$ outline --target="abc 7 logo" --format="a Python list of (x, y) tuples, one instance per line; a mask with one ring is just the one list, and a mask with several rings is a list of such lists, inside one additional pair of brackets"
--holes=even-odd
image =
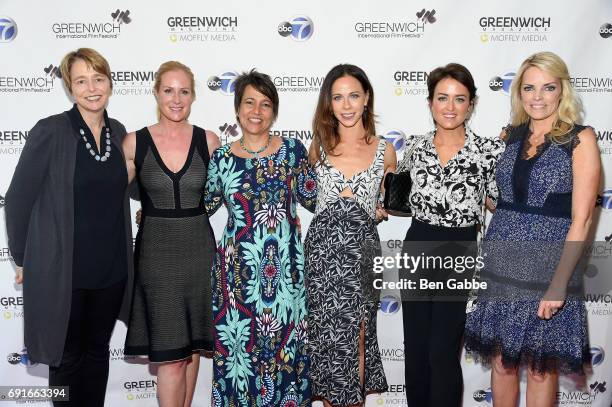
[(379, 302), (379, 307), (381, 311), (385, 314), (395, 314), (400, 310), (401, 306), (401, 301), (393, 295), (388, 295), (381, 298)]
[(391, 130), (385, 135), (385, 139), (392, 144), (396, 151), (401, 151), (405, 146), (406, 142), (404, 133), (398, 130)]
[(606, 23), (602, 25), (599, 30), (599, 33), (602, 38), (608, 38), (612, 37), (612, 24), (608, 23)]
[(9, 42), (16, 38), (17, 32), (17, 26), (15, 22), (11, 19), (7, 17), (0, 17), (0, 42)]
[(211, 76), (207, 81), (207, 85), (210, 90), (215, 91), (221, 91), (224, 95), (229, 95), (233, 94), (234, 90), (234, 84), (235, 80), (238, 75), (236, 72), (226, 72), (219, 76)]
[(278, 26), (277, 30), (279, 34), (284, 37), (290, 36), (293, 40), (298, 41), (305, 41), (309, 39), (312, 35), (314, 30), (313, 22), (309, 17), (303, 16), (293, 17), (290, 21), (281, 22)]
[(494, 76), (489, 82), (489, 88), (494, 91), (498, 91), (502, 89), (503, 87), (503, 80), (501, 77), (497, 76)]

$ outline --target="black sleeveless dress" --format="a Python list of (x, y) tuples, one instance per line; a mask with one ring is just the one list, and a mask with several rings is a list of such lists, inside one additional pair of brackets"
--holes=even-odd
[(216, 246), (214, 237), (203, 202), (204, 187), (206, 182), (209, 157), (205, 131), (194, 125), (190, 148), (185, 164), (179, 172), (174, 173), (165, 166), (147, 128), (136, 132), (136, 151), (135, 162), (142, 207), (142, 218), (136, 241), (135, 257), (136, 265), (135, 288), (125, 350), (125, 355), (148, 355), (150, 362), (163, 362), (185, 359), (198, 350), (212, 350), (213, 340), (211, 286), (211, 274)]

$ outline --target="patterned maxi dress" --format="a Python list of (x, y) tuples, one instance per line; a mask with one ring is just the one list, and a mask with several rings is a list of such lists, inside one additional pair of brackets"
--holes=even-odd
[[(367, 393), (386, 391), (387, 385), (377, 340), (376, 318), (378, 307), (378, 293), (373, 290), (373, 257), (378, 250), (379, 240), (375, 219), (376, 204), (384, 171), (384, 157), (386, 142), (380, 139), (374, 160), (366, 170), (358, 172), (348, 179), (330, 163), (322, 152), (323, 164), (316, 167), (318, 192), (316, 214), (309, 228), (305, 242), (306, 260), (306, 278), (309, 313), (309, 336), (311, 359), (311, 372), (313, 395), (327, 400), (333, 405), (348, 405), (362, 403)], [(359, 361), (358, 343), (362, 322), (365, 330), (365, 382), (363, 388), (360, 382), (358, 365)], [(350, 188), (353, 194), (351, 198), (340, 197), (340, 193), (346, 188)]]
[(213, 370), (212, 401), (214, 406), (310, 406), (309, 360), (307, 346), (306, 296), (304, 282), (304, 258), (297, 207), (298, 202), (308, 209), (314, 210), (316, 194), (315, 174), (308, 168), (306, 148), (296, 139), (284, 139), (281, 148), (271, 155), (257, 159), (242, 158), (232, 154), (229, 143), (218, 149), (211, 159), (208, 172), (206, 203), (209, 214), (223, 203), (228, 207), (228, 221), (217, 250), (216, 265), (213, 275), (213, 313), (215, 329), (215, 348)]
[(525, 158), (525, 141), (529, 135), (528, 124), (513, 128), (507, 128), (507, 146), (497, 165), (496, 178), (500, 195), (498, 204), (487, 233), (483, 248), (485, 266), (481, 273), (489, 285), (487, 291), (479, 296), (476, 309), (467, 315), (465, 334), (465, 347), (488, 365), (494, 356), (500, 355), (505, 366), (527, 364), (537, 372), (556, 370), (562, 373), (582, 373), (584, 363), (590, 359), (585, 305), (582, 300), (572, 295), (580, 287), (581, 275), (575, 271), (568, 285), (568, 295), (565, 304), (551, 320), (540, 320), (537, 315), (539, 301), (554, 273), (571, 221), (572, 181), (572, 153), (579, 140), (577, 134), (586, 127), (576, 125), (568, 136), (567, 143), (559, 144), (548, 139), (539, 149), (533, 158)]

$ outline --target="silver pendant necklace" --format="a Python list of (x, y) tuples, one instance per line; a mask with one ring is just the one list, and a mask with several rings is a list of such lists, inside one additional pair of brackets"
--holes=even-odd
[(85, 143), (86, 148), (87, 148), (91, 155), (95, 160), (99, 162), (103, 162), (107, 161), (110, 156), (111, 150), (110, 130), (108, 126), (105, 129), (105, 146), (103, 144), (101, 139), (100, 148), (101, 151), (103, 147), (105, 147), (105, 152), (103, 155), (97, 154), (90, 142), (86, 138), (84, 129), (80, 128), (79, 131), (82, 138)]

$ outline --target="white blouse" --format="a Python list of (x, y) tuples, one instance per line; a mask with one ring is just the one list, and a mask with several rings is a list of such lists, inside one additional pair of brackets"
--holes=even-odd
[(414, 218), (435, 226), (458, 227), (471, 226), (482, 221), (482, 209), (486, 194), (496, 205), (498, 193), (495, 181), (495, 170), (498, 159), (505, 148), (505, 144), (500, 138), (484, 138), (476, 135), (467, 127), (465, 144), (454, 157), (443, 168), (432, 140), (436, 132), (431, 132), (423, 136), (407, 136), (407, 152), (417, 143), (411, 155), (407, 153), (399, 166), (398, 170), (409, 168), (413, 182), (409, 198)]

